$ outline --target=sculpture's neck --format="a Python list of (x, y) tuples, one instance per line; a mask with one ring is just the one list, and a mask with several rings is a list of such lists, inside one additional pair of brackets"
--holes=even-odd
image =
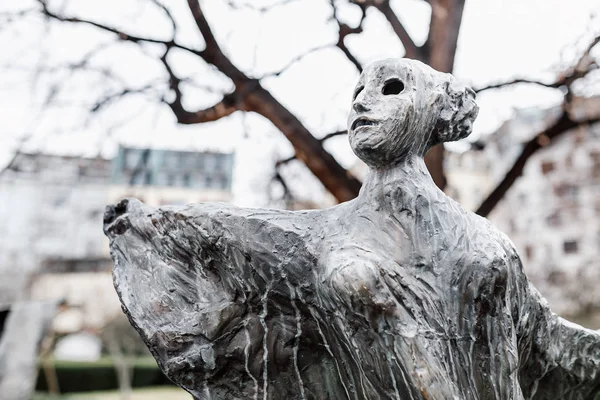
[(408, 158), (401, 163), (388, 169), (371, 170), (360, 192), (359, 199), (363, 204), (367, 204), (371, 207), (383, 208), (393, 212), (408, 208), (414, 207), (414, 201), (418, 195), (429, 197), (437, 196), (442, 193), (435, 184), (428, 171), (423, 158), (419, 156), (414, 156)]

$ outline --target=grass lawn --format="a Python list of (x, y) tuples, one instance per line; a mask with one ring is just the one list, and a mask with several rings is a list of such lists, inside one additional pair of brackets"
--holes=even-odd
[[(151, 388), (138, 389), (134, 389), (128, 399), (129, 400), (191, 400), (191, 395), (181, 389), (173, 387), (159, 387)], [(37, 393), (33, 396), (32, 400), (121, 400), (122, 398), (118, 391), (108, 391), (106, 392), (74, 393), (57, 396), (51, 396), (47, 394)]]

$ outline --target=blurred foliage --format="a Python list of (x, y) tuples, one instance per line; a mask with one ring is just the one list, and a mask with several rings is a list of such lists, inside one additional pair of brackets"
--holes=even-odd
[[(52, 361), (55, 369), (61, 393), (92, 391), (113, 390), (119, 387), (116, 368), (111, 358), (105, 357), (95, 362)], [(166, 385), (174, 385), (161, 371), (152, 357), (139, 357), (134, 359), (130, 360), (133, 371), (132, 387), (142, 387)], [(44, 373), (40, 371), (36, 385), (36, 391), (45, 393), (48, 389)]]
[[(153, 388), (138, 389), (134, 390), (129, 396), (129, 400), (190, 400), (191, 396), (186, 392), (180, 389), (173, 387), (151, 387)], [(117, 391), (108, 391), (104, 392), (97, 392), (70, 394), (52, 395), (44, 393), (35, 393), (32, 400), (121, 400), (121, 394)]]
[(116, 340), (119, 347), (124, 354), (130, 356), (140, 356), (149, 358), (153, 360), (149, 351), (141, 338), (135, 329), (130, 324), (125, 314), (119, 313), (116, 317), (110, 320), (100, 333), (100, 339), (102, 340), (103, 352), (105, 354), (110, 354), (109, 343), (112, 340)]

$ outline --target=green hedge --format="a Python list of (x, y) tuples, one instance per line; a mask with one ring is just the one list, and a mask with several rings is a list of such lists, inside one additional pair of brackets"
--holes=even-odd
[[(109, 358), (104, 358), (96, 362), (79, 362), (53, 361), (61, 393), (112, 390), (118, 389), (118, 385), (117, 372), (111, 359)], [(171, 381), (162, 373), (152, 358), (141, 358), (134, 361), (132, 372), (133, 376), (132, 387), (141, 387), (167, 385), (173, 385)], [(40, 365), (38, 373), (38, 379), (36, 385), (36, 391), (41, 392), (47, 392), (47, 384), (43, 370)]]

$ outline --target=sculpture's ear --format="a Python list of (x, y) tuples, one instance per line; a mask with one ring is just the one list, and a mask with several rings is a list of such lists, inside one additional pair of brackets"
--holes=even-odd
[(432, 133), (432, 138), (433, 145), (445, 142), (456, 141), (466, 137), (472, 132), (472, 125), (478, 113), (479, 109), (475, 101), (475, 92), (470, 88), (456, 82), (452, 76), (447, 74), (447, 79), (440, 87), (441, 91), (440, 96), (441, 106), (441, 110)]

